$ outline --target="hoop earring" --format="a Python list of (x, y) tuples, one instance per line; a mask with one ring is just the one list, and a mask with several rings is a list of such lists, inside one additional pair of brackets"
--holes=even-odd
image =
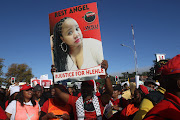
[[(62, 42), (60, 46), (63, 52), (67, 52), (67, 43), (66, 45), (65, 42)], [(66, 49), (64, 49), (63, 44), (65, 44), (66, 48), (65, 46)]]

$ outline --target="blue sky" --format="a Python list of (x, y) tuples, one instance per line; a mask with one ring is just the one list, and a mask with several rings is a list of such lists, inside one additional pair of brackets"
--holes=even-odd
[(99, 15), (101, 34), (103, 47), (104, 57), (109, 63), (108, 73), (113, 74), (113, 73), (124, 72), (134, 69), (134, 61), (133, 52), (129, 48), (120, 46), (121, 42), (133, 48), (133, 40), (131, 30), (131, 23), (134, 27), (136, 44), (138, 68), (147, 68), (153, 65), (153, 60), (155, 60), (155, 53), (162, 53), (166, 54), (166, 58), (171, 58), (180, 53), (180, 1), (178, 0), (107, 0), (99, 0), (97, 1), (91, 0), (24, 0), (1, 0), (0, 3), (0, 51), (0, 57), (5, 59), (4, 63), (6, 66), (3, 70), (6, 74), (8, 66), (14, 63), (20, 64), (25, 63), (31, 67), (34, 75), (39, 78), (42, 74), (48, 74), (51, 79), (50, 67), (52, 63), (51, 56), (49, 34), (49, 19), (48, 14), (59, 10), (79, 5), (93, 2), (97, 2)]

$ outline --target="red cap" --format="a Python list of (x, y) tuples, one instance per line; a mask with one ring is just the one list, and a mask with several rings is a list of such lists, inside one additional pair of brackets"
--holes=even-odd
[(162, 75), (168, 75), (173, 74), (180, 73), (180, 54), (178, 54), (178, 55), (174, 57), (170, 60), (169, 60), (167, 64), (163, 66)]
[(29, 85), (25, 84), (20, 86), (20, 91), (24, 90), (28, 90), (34, 88)]
[(148, 87), (142, 86), (144, 85), (139, 85), (139, 87), (141, 90), (145, 95), (149, 94), (149, 92), (147, 88)]
[(100, 83), (98, 82), (95, 83), (98, 85), (100, 85)]

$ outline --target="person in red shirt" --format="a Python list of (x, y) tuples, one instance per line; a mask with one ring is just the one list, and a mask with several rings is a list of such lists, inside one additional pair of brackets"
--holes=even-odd
[[(56, 95), (55, 94), (54, 98), (50, 98), (45, 102), (41, 108), (41, 114), (40, 119), (43, 120), (59, 120), (59, 118), (64, 118), (62, 119), (66, 120), (70, 119), (70, 115), (72, 112), (72, 107), (56, 97), (58, 96)], [(57, 85), (56, 87), (62, 91), (69, 94), (67, 89), (62, 85)]]
[(167, 64), (163, 66), (162, 71), (162, 81), (163, 79), (166, 85), (166, 92), (164, 96), (164, 100), (163, 100), (155, 106), (148, 112), (144, 118), (144, 120), (168, 120), (166, 119), (173, 120), (179, 120), (180, 118), (180, 54), (169, 60)]
[(148, 93), (149, 95), (149, 92), (147, 88), (148, 87), (142, 86), (144, 85), (139, 85), (139, 88), (137, 89), (135, 89), (133, 98), (130, 104), (128, 104), (128, 106), (123, 109), (120, 115), (120, 118), (118, 119), (123, 120), (132, 120), (139, 109), (139, 106), (141, 102)]
[(103, 91), (100, 87), (100, 83), (98, 82), (96, 82), (96, 96), (100, 96), (101, 95)]
[(122, 90), (121, 86), (119, 83), (117, 86), (116, 84), (113, 88), (113, 92), (112, 97), (110, 101), (110, 102), (112, 105), (112, 111), (113, 115), (109, 118), (106, 119), (111, 120), (119, 119), (120, 118), (120, 114), (123, 109), (129, 104), (128, 100), (127, 100), (122, 97), (121, 98)]
[[(103, 113), (104, 107), (107, 103), (108, 104), (113, 92), (111, 81), (108, 75), (107, 74), (104, 76), (102, 76), (100, 77), (105, 79), (105, 85), (106, 91), (103, 95), (99, 96), (100, 97), (95, 96), (94, 87), (94, 82), (90, 81), (92, 80), (87, 81), (83, 81), (81, 85), (81, 95), (80, 97), (72, 96), (68, 94), (63, 92), (55, 87), (56, 93), (60, 99), (69, 104), (73, 107), (74, 118), (75, 120), (80, 119), (84, 120), (83, 119), (87, 120), (91, 119), (96, 120), (94, 119), (101, 120), (102, 120)], [(106, 60), (103, 60), (102, 64), (101, 62), (101, 67), (105, 69), (107, 72), (108, 64)], [(51, 71), (56, 71), (54, 70), (53, 70)]]
[(3, 110), (1, 106), (0, 107), (0, 120), (6, 120), (7, 118), (7, 117), (4, 110)]

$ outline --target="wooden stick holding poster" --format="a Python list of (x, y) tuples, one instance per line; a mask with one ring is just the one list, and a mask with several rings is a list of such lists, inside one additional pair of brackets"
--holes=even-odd
[[(92, 68), (101, 64), (102, 60), (104, 59), (101, 39), (99, 21), (98, 16), (97, 5), (94, 1), (94, 3), (91, 3), (77, 6), (65, 9), (55, 12), (49, 14), (50, 30), (50, 36), (53, 36), (52, 42), (53, 47), (54, 65), (58, 72), (75, 71), (79, 70), (84, 69)], [(94, 74), (94, 76), (82, 76), (81, 80), (99, 79), (98, 78), (98, 74)], [(74, 77), (69, 77), (72, 78)]]

